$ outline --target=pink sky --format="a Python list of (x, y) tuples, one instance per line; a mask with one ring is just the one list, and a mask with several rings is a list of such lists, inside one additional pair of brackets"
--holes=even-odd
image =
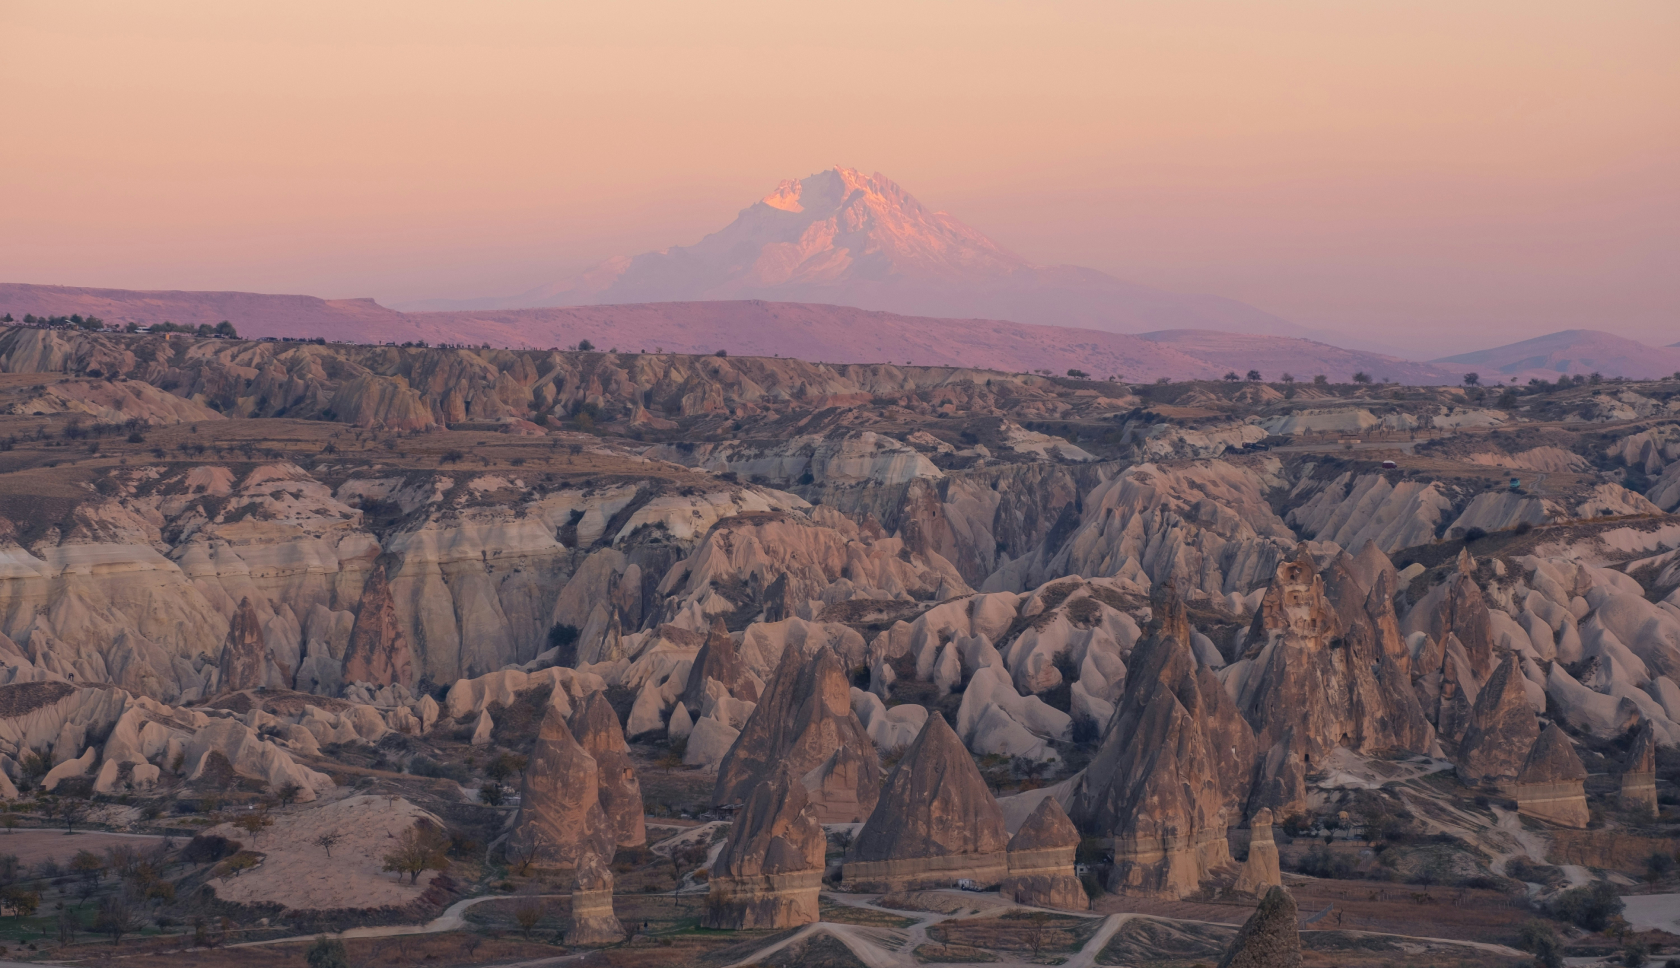
[(1664, 344), (1680, 337), (1680, 4), (1662, 0), (1607, 3), (1253, 0), (1102, 3), (563, 3), (517, 0), (257, 4), (0, 0), (0, 279), (135, 288), (218, 288), (402, 300), (515, 293), (609, 256), (692, 242), (785, 179), (842, 163), (881, 173), (1031, 259), (1094, 266), (1135, 282), (1236, 297), (1305, 325), (1452, 352), (1570, 327), (1601, 328)]

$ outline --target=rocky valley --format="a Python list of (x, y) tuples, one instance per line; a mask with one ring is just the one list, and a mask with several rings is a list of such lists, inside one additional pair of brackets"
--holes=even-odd
[(0, 940), (9, 956), (89, 959), (88, 934), (185, 965), (294, 964), (335, 944), (359, 963), (705, 965), (993, 963), (1309, 965), (1504, 964), (1680, 947), (1680, 519), (1680, 381), (1572, 380), (1498, 388), (1254, 379), (1130, 382), (949, 366), (826, 363), (781, 357), (305, 343), (11, 326), (0, 331)]

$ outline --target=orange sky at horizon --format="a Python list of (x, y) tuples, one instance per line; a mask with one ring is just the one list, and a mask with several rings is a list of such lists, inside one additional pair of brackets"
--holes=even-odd
[(230, 289), (403, 300), (504, 295), (549, 282), (610, 256), (691, 243), (783, 180), (841, 163), (881, 173), (1035, 262), (1090, 265), (1140, 283), (1238, 298), (1301, 324), (1441, 355), (1565, 328), (1597, 328), (1670, 344), (1680, 330), (1680, 5), (1652, 0), (1607, 4), (1189, 0), (1132, 3), (557, 3), (517, 0), (256, 4), (0, 0), (0, 280), (132, 288)]

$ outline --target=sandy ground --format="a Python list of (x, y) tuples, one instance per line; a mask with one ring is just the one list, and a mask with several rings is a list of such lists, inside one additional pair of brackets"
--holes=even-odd
[[(243, 903), (278, 903), (294, 909), (366, 908), (404, 905), (418, 898), (435, 873), (422, 874), (418, 886), (399, 881), (396, 874), (382, 872), (383, 856), (395, 847), (397, 837), (422, 817), (436, 823), (436, 818), (406, 800), (375, 796), (354, 796), (333, 803), (278, 815), (274, 826), (262, 832), (254, 842), (248, 833), (227, 823), (211, 829), (213, 833), (234, 839), (266, 855), (261, 864), (236, 876), (210, 881), (221, 899)], [(312, 841), (330, 831), (342, 838), (331, 850), (331, 857)]]
[(1625, 905), (1623, 914), (1634, 931), (1659, 930), (1680, 935), (1680, 894), (1627, 895), (1622, 898)]
[[(148, 849), (166, 839), (158, 836), (100, 832), (83, 832), (67, 835), (60, 829), (20, 829), (8, 834), (0, 834), (0, 854), (16, 855), (22, 864), (32, 866), (48, 859), (52, 859), (65, 866), (77, 852), (84, 849), (102, 855), (108, 847), (121, 843), (141, 849)], [(177, 839), (178, 845), (184, 841)]]

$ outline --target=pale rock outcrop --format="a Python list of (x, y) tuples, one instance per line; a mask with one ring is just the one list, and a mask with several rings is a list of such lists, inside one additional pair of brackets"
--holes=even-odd
[(1281, 463), (1267, 457), (1252, 465), (1221, 461), (1201, 461), (1179, 466), (1137, 464), (1095, 487), (1084, 499), (1078, 523), (1061, 545), (988, 578), (983, 591), (1033, 587), (1064, 575), (1128, 578), (1146, 592), (1161, 582), (1173, 579), (1186, 597), (1197, 600), (1247, 593), (1271, 575), (1279, 562), (1289, 557), (1298, 539), (1272, 509), (1266, 494), (1280, 483)]
[(1540, 731), (1535, 711), (1528, 700), (1525, 685), (1527, 681), (1520, 671), (1516, 654), (1508, 653), (1478, 695), (1472, 715), (1470, 726), (1459, 748), (1456, 760), (1459, 777), (1469, 783), (1491, 782), (1497, 783), (1513, 781), (1522, 769), (1528, 750), (1532, 749)]
[(878, 750), (890, 751), (907, 747), (919, 734), (928, 715), (926, 707), (916, 704), (902, 704), (887, 708), (878, 695), (853, 686), (849, 691), (853, 711), (863, 725), (868, 736)]
[(477, 746), (488, 746), (492, 741), (494, 723), (488, 709), (479, 713), (470, 738), (470, 745)]
[(1002, 896), (1019, 904), (1087, 911), (1090, 905), (1088, 896), (1074, 873), (1076, 853), (1080, 843), (1078, 831), (1054, 796), (1046, 796), (1011, 837), (1008, 846), (1008, 875), (999, 887)]
[(1650, 723), (1643, 723), (1636, 733), (1620, 778), (1620, 802), (1625, 809), (1633, 810), (1654, 818), (1658, 813), (1658, 803), (1656, 790), (1656, 749), (1657, 743), (1654, 730)]
[(815, 814), (822, 823), (852, 823), (864, 821), (874, 810), (880, 790), (881, 771), (875, 747), (851, 705), (851, 691), (838, 655), (824, 644), (812, 643), (813, 655), (792, 646), (783, 652), (780, 662), (763, 695), (728, 754), (721, 761), (712, 798), (714, 804), (740, 803), (754, 787), (781, 770), (805, 782)]
[(1280, 859), (1273, 833), (1273, 812), (1263, 806), (1250, 817), (1248, 854), (1239, 873), (1233, 889), (1240, 893), (1264, 896), (1272, 888), (1281, 886)]
[(97, 750), (90, 746), (75, 758), (65, 760), (48, 771), (41, 781), (42, 790), (49, 793), (54, 791), (63, 780), (81, 777), (91, 772), (97, 760)]
[(570, 727), (577, 742), (589, 753), (596, 763), (600, 802), (614, 833), (616, 847), (635, 847), (647, 843), (641, 789), (618, 718), (603, 692), (596, 692), (587, 697), (572, 718)]
[(1071, 729), (1071, 717), (1034, 696), (1021, 696), (1002, 667), (988, 666), (977, 671), (970, 681), (958, 710), (956, 729), (974, 752), (1021, 756), (1042, 760), (1051, 760), (1060, 758), (1046, 740), (1067, 740)]
[(506, 847), (509, 856), (530, 861), (531, 866), (541, 869), (581, 869), (587, 857), (610, 858), (614, 852), (616, 836), (600, 801), (597, 763), (572, 735), (560, 706), (549, 705), (523, 777), (521, 805)]
[(563, 715), (570, 716), (574, 706), (582, 698), (606, 688), (606, 681), (599, 674), (560, 667), (553, 667), (531, 672), (515, 669), (506, 669), (469, 679), (459, 679), (448, 689), (441, 712), (443, 717), (457, 722), (485, 711), (495, 705), (507, 706), (513, 704), (524, 692), (547, 687), (550, 691), (550, 703), (560, 708)]
[[(1452, 501), (1437, 482), (1403, 480), (1392, 484), (1384, 474), (1342, 475), (1329, 483), (1305, 503), (1291, 510), (1284, 518), (1318, 541), (1332, 541), (1346, 549), (1355, 550), (1367, 542), (1388, 553), (1433, 541), (1444, 515), (1451, 511)], [(1297, 492), (1309, 482), (1303, 481)]]
[(687, 737), (683, 760), (685, 765), (699, 767), (708, 772), (716, 771), (740, 735), (740, 730), (710, 716), (696, 720)]
[(1070, 813), (1085, 832), (1114, 837), (1114, 868), (1109, 887), (1114, 891), (1179, 897), (1191, 893), (1213, 869), (1231, 862), (1225, 833), (1248, 796), (1256, 755), (1253, 733), (1212, 671), (1198, 665), (1190, 649), (1190, 630), (1183, 603), (1169, 582), (1154, 596), (1148, 637), (1133, 650), (1125, 691), (1098, 753), (1072, 790)]
[(921, 733), (886, 780), (876, 806), (846, 855), (841, 877), (849, 889), (876, 892), (952, 885), (965, 878), (986, 886), (1000, 883), (1008, 874), (1007, 855), (1008, 838), (1002, 813), (966, 749), (941, 715), (930, 715)]
[(563, 936), (567, 944), (588, 946), (614, 944), (624, 940), (625, 932), (613, 909), (613, 880), (611, 870), (601, 856), (592, 852), (585, 852), (577, 864), (571, 899), (571, 923)]
[(1299, 931), (1297, 906), (1290, 895), (1279, 885), (1268, 890), (1255, 911), (1239, 930), (1220, 962), (1218, 968), (1301, 968), (1303, 960)]
[(329, 776), (298, 764), (282, 749), (240, 722), (228, 719), (214, 719), (186, 739), (181, 750), (187, 781), (197, 781), (216, 756), (222, 757), (238, 774), (263, 780), (274, 791), (293, 784), (298, 788), (298, 800), (307, 802), (335, 786)]
[(735, 641), (720, 618), (713, 623), (689, 671), (688, 680), (680, 701), (692, 711), (703, 710), (708, 698), (708, 682), (715, 682), (724, 694), (748, 702), (757, 702), (759, 697), (757, 686), (739, 655)]
[(1510, 790), (1517, 803), (1520, 814), (1565, 827), (1585, 828), (1591, 819), (1585, 799), (1584, 784), (1587, 774), (1567, 735), (1554, 723), (1541, 732)]
[(710, 892), (703, 919), (705, 927), (720, 929), (781, 929), (819, 920), (818, 900), (824, 867), (826, 839), (815, 805), (808, 800), (804, 783), (786, 771), (777, 771), (754, 785), (736, 815), (727, 840), (710, 869)]

